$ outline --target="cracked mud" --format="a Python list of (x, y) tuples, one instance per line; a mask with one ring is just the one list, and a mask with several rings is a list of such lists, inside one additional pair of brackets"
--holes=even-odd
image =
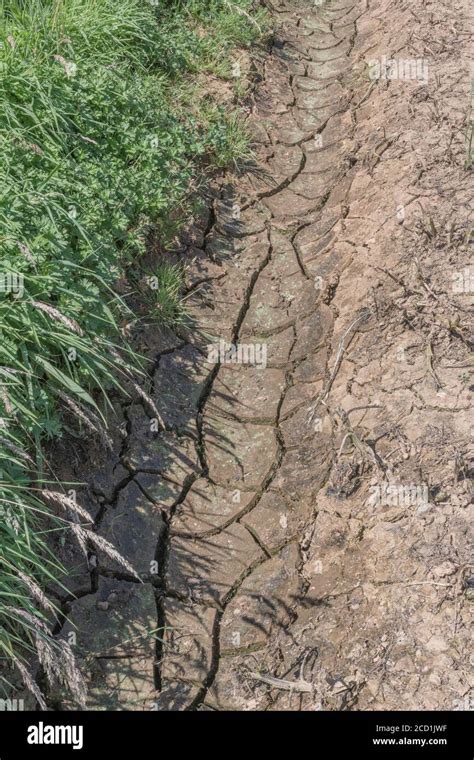
[[(103, 557), (88, 566), (72, 548), (57, 548), (71, 569), (70, 592), (61, 598), (65, 617), (56, 635), (73, 636), (79, 664), (88, 678), (88, 709), (175, 710), (453, 709), (473, 688), (469, 628), (472, 611), (472, 375), (470, 312), (472, 292), (453, 292), (452, 275), (468, 267), (472, 236), (472, 173), (466, 169), (465, 135), (469, 108), (472, 14), (467, 1), (402, 3), (397, 0), (337, 0), (316, 5), (286, 1), (272, 7), (276, 30), (248, 116), (259, 164), (240, 177), (222, 176), (209, 190), (206, 207), (175, 254), (186, 263), (189, 311), (196, 326), (177, 335), (150, 330), (143, 338), (152, 360), (148, 386), (161, 420), (138, 398), (117, 409), (114, 454), (85, 450), (70, 466), (70, 480), (84, 478), (84, 460), (88, 462), (88, 508), (95, 510), (97, 533), (112, 542), (139, 574), (141, 581)], [(429, 61), (429, 82), (370, 79), (366, 60), (386, 57)], [(208, 352), (220, 342), (254, 349), (254, 362), (230, 362), (222, 352)], [(75, 708), (63, 694), (50, 694), (51, 706)]]

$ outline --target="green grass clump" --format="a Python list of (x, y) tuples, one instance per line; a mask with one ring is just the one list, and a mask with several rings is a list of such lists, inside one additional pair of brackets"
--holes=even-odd
[[(57, 488), (43, 456), (43, 443), (62, 436), (64, 411), (76, 418), (78, 425), (107, 443), (104, 408), (109, 391), (140, 370), (141, 362), (124, 342), (120, 326), (135, 319), (113, 285), (137, 267), (152, 225), (164, 223), (197, 184), (205, 164), (227, 165), (247, 149), (237, 117), (198, 100), (189, 108), (189, 78), (203, 72), (229, 77), (232, 46), (249, 44), (261, 33), (262, 14), (252, 13), (249, 0), (193, 0), (173, 3), (155, 0), (0, 0), (0, 592), (0, 682), (9, 690), (6, 662), (15, 664), (27, 686), (41, 703), (42, 698), (24, 663), (29, 653), (36, 652), (49, 680), (74, 682), (71, 651), (49, 635), (57, 611), (42, 590), (63, 572), (48, 550), (47, 532), (71, 530), (84, 549), (85, 539), (77, 518), (90, 522), (83, 510)], [(150, 318), (170, 324), (182, 318), (179, 277), (174, 267), (164, 265), (149, 295)]]

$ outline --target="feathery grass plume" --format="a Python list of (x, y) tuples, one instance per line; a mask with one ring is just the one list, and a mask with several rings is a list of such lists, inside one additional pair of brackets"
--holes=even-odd
[(137, 382), (130, 378), (130, 381), (132, 386), (140, 397), (142, 398), (152, 415), (157, 419), (161, 426), (164, 431), (165, 425), (163, 420), (153, 400), (143, 389)]
[(3, 383), (0, 387), (0, 392), (1, 398), (5, 407), (7, 414), (11, 415), (14, 411), (14, 407), (11, 402), (7, 391)]
[(69, 527), (76, 541), (86, 560), (88, 561), (89, 553), (87, 545), (88, 533), (87, 531), (79, 530), (79, 525), (75, 522), (71, 520)]
[(31, 301), (32, 305), (37, 309), (45, 313), (54, 320), (63, 323), (68, 329), (82, 337), (84, 333), (78, 323), (73, 319), (64, 315), (55, 308), (50, 305), (40, 301)]
[(0, 436), (0, 444), (4, 446), (19, 457), (34, 466), (35, 463), (30, 455), (19, 447), (3, 436)]
[(60, 672), (59, 680), (64, 684), (68, 686), (71, 692), (78, 702), (81, 707), (85, 706), (87, 694), (86, 683), (84, 678), (76, 663), (76, 659), (71, 647), (66, 641), (60, 639), (55, 642), (60, 650), (58, 659)]
[(85, 409), (79, 406), (76, 402), (61, 391), (56, 389), (57, 394), (77, 417), (82, 420), (88, 429), (93, 433), (98, 435), (106, 448), (111, 452), (113, 448), (113, 443), (111, 438), (107, 433), (97, 416), (90, 409), (86, 411)]
[(77, 535), (81, 536), (84, 542), (88, 540), (98, 549), (102, 550), (105, 555), (120, 565), (124, 568), (140, 581), (142, 580), (131, 564), (105, 539), (93, 531), (85, 529), (77, 524), (70, 523), (71, 530)]
[(114, 347), (109, 351), (118, 364), (120, 368), (125, 375), (137, 394), (145, 403), (152, 415), (157, 418), (163, 430), (165, 428), (165, 424), (152, 398), (146, 392), (136, 381), (133, 375), (132, 368), (125, 363), (119, 353)]
[(53, 685), (59, 681), (60, 675), (60, 670), (57, 657), (52, 645), (49, 643), (48, 639), (41, 636), (36, 636), (36, 647), (39, 661), (44, 670), (45, 675), (47, 680), (50, 685)]
[(20, 617), (25, 619), (29, 623), (36, 633), (50, 633), (48, 626), (42, 620), (23, 609), (11, 606), (4, 608), (9, 612), (19, 616)]
[(30, 672), (21, 660), (13, 654), (12, 659), (20, 674), (23, 680), (25, 687), (32, 693), (41, 709), (45, 711), (48, 709), (44, 699), (44, 695), (43, 695)]
[(17, 575), (27, 588), (33, 598), (42, 608), (51, 613), (56, 617), (57, 613), (53, 605), (46, 596), (42, 590), (30, 575), (28, 575), (21, 570), (17, 570)]
[(85, 706), (86, 698), (86, 685), (85, 680), (77, 665), (73, 652), (69, 644), (63, 640), (59, 639), (55, 639), (51, 640), (42, 636), (37, 636), (36, 643), (39, 661), (43, 668), (48, 682), (52, 686), (59, 685), (63, 685), (67, 686), (72, 694), (76, 699), (81, 707)]
[(27, 245), (24, 244), (18, 241), (17, 244), (19, 249), (26, 259), (35, 267), (36, 267), (36, 261)]
[(62, 509), (68, 513), (71, 512), (80, 516), (89, 523), (94, 524), (94, 519), (91, 514), (74, 500), (57, 491), (51, 491), (47, 489), (41, 489), (40, 494), (43, 499), (48, 503), (58, 505)]
[(98, 434), (98, 430), (97, 428), (85, 413), (75, 402), (64, 394), (60, 392), (56, 391), (60, 397), (69, 408), (85, 425), (93, 434)]

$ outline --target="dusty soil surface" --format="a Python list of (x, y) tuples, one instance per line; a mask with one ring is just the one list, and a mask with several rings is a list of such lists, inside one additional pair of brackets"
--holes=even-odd
[[(174, 254), (187, 264), (188, 307), (197, 325), (174, 335), (149, 330), (141, 339), (153, 362), (147, 387), (159, 413), (138, 397), (117, 409), (114, 454), (78, 450), (70, 471), (80, 479), (89, 460), (89, 487), (77, 493), (97, 515), (97, 533), (113, 542), (140, 575), (141, 581), (103, 556), (86, 566), (70, 547), (62, 550), (74, 573), (63, 608), (70, 618), (57, 633), (71, 640), (89, 683), (88, 708), (158, 710), (468, 709), (472, 702), (472, 653), (469, 646), (469, 618), (473, 592), (472, 539), (472, 371), (470, 318), (474, 289), (472, 262), (472, 173), (469, 149), (473, 14), (470, 0), (338, 0), (314, 3), (285, 0), (272, 8), (277, 31), (248, 117), (257, 147), (257, 165), (240, 177), (224, 176), (210, 192), (206, 207)], [(74, 708), (65, 695), (50, 695), (52, 707)]]

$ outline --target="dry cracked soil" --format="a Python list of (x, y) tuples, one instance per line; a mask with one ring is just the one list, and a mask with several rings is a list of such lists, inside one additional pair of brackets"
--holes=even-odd
[[(71, 545), (56, 548), (70, 570), (70, 593), (59, 591), (64, 617), (55, 633), (71, 641), (88, 685), (88, 710), (334, 710), (455, 709), (472, 703), (473, 672), (469, 630), (474, 589), (472, 557), (472, 313), (474, 274), (469, 261), (473, 237), (471, 92), (473, 8), (469, 0), (337, 0), (313, 3), (284, 0), (269, 7), (276, 31), (261, 63), (248, 114), (257, 160), (244, 171), (217, 177), (205, 193), (205, 204), (183, 233), (172, 255), (185, 264), (187, 305), (195, 325), (171, 333), (150, 327), (140, 337), (152, 367), (143, 385), (153, 404), (137, 394), (117, 404), (113, 453), (80, 444), (68, 454), (68, 480), (88, 479), (79, 495), (96, 516), (96, 533), (112, 542), (140, 576), (102, 556), (85, 559)], [(67, 694), (49, 693), (50, 707), (65, 710), (77, 707)]]

